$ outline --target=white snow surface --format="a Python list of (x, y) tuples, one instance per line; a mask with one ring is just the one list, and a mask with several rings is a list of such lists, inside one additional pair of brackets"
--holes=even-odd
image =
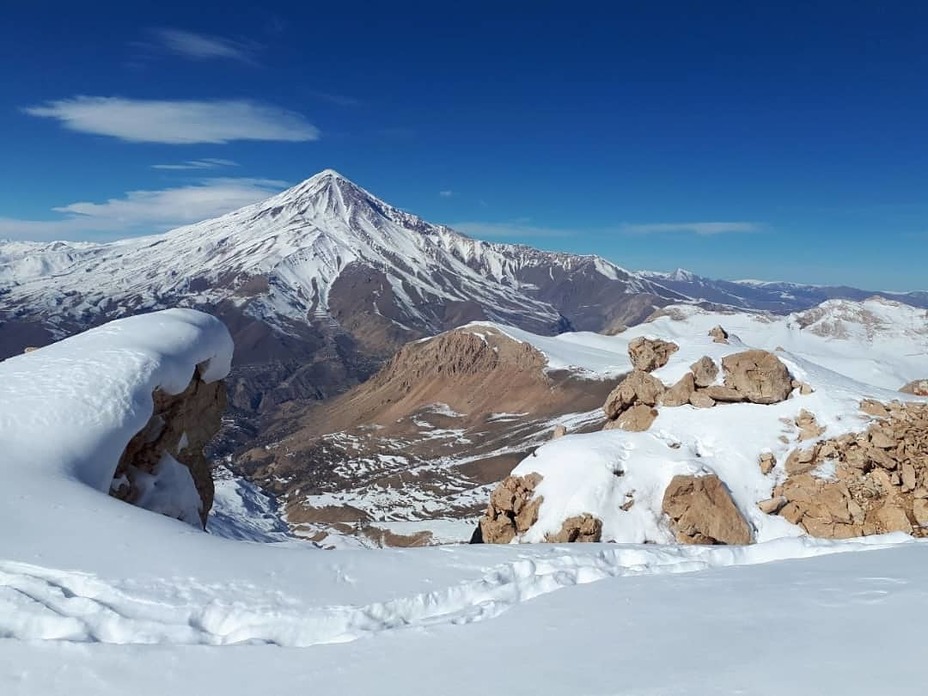
[[(486, 692), (522, 694), (921, 694), (923, 641), (917, 617), (928, 611), (928, 583), (923, 579), (928, 546), (901, 535), (842, 542), (785, 537), (746, 547), (694, 547), (622, 544), (471, 546), (324, 552), (302, 542), (259, 543), (215, 536), (106, 496), (116, 453), (149, 416), (151, 389), (183, 390), (196, 364), (208, 359), (211, 379), (226, 373), (231, 346), (222, 324), (197, 312), (174, 310), (118, 322), (0, 364), (0, 693), (12, 696), (91, 696), (179, 693), (249, 694), (298, 689), (316, 693), (411, 694), (427, 689), (451, 696)], [(615, 447), (603, 445), (602, 456), (612, 458)], [(248, 512), (233, 505), (230, 519)], [(812, 385), (822, 373), (809, 369)]]

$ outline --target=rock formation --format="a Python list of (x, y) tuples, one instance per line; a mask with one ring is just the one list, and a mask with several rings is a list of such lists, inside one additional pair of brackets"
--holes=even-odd
[(538, 473), (532, 473), (525, 476), (508, 476), (495, 488), (490, 497), (490, 501), (485, 513), (478, 523), (478, 528), (472, 538), (472, 543), (488, 543), (505, 544), (527, 531), (538, 520), (538, 510), (544, 497), (535, 497), (534, 490), (543, 478)]
[(920, 379), (912, 381), (900, 388), (900, 392), (911, 394), (918, 396), (928, 396), (928, 379)]
[(629, 357), (634, 368), (646, 372), (650, 372), (667, 364), (671, 355), (679, 349), (678, 344), (658, 339), (650, 339), (643, 337), (639, 337), (632, 340), (628, 346)]
[(879, 419), (865, 431), (818, 442), (791, 452), (784, 465), (789, 478), (774, 490), (774, 497), (765, 503), (766, 508), (801, 526), (811, 535), (832, 538), (844, 538), (898, 531), (928, 537), (928, 404), (894, 402), (887, 404), (867, 400), (861, 404), (861, 411)]
[(716, 363), (708, 356), (704, 356), (690, 366), (690, 370), (694, 377), (695, 386), (702, 388), (708, 387), (714, 383), (719, 373), (719, 369)]
[(673, 478), (665, 491), (662, 506), (663, 512), (669, 516), (674, 534), (680, 543), (693, 544), (733, 544), (742, 545), (752, 543), (752, 530), (736, 506), (726, 486), (715, 474), (703, 476), (679, 475)]
[(748, 401), (759, 404), (768, 404), (777, 403), (786, 399), (792, 390), (792, 378), (786, 366), (772, 353), (761, 350), (750, 350), (726, 356), (722, 360), (722, 366), (725, 373), (724, 385), (737, 391)]
[[(226, 388), (222, 381), (207, 383), (200, 378), (202, 366), (198, 366), (187, 388), (179, 394), (173, 395), (157, 389), (153, 394), (154, 407), (152, 415), (145, 427), (130, 440), (118, 462), (110, 495), (130, 503), (145, 505), (144, 498), (157, 483), (166, 455), (188, 469), (200, 501), (199, 522), (205, 527), (207, 516), (213, 502), (214, 486), (209, 466), (203, 450), (221, 428), (221, 417), (226, 407)], [(181, 509), (161, 501), (159, 511), (188, 522), (195, 522), (184, 517)]]
[[(629, 375), (609, 394), (603, 407), (604, 412), (608, 420), (606, 428), (621, 427), (614, 423), (624, 412), (635, 406), (642, 405), (646, 407), (653, 407), (658, 403), (665, 390), (665, 386), (660, 380), (646, 372), (639, 370), (635, 370)], [(640, 415), (635, 417), (635, 422), (640, 422)]]
[(601, 520), (588, 513), (580, 515), (571, 517), (565, 520), (560, 531), (555, 534), (549, 534), (545, 535), (545, 541), (551, 543), (598, 542), (602, 539), (602, 524)]
[(712, 338), (715, 343), (727, 344), (729, 336), (728, 332), (721, 326), (717, 325), (710, 330), (708, 334)]

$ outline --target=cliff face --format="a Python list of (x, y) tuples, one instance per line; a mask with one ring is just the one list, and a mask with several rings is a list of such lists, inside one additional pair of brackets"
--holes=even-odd
[(223, 381), (205, 382), (202, 378), (203, 366), (198, 366), (188, 386), (183, 392), (173, 395), (157, 388), (153, 393), (153, 412), (145, 427), (130, 440), (119, 461), (110, 491), (111, 495), (127, 502), (203, 527), (213, 503), (214, 485), (204, 449), (220, 429), (222, 415), (226, 407), (226, 388)]

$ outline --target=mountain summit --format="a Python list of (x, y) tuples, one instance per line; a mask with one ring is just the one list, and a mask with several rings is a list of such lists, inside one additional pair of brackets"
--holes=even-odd
[(570, 329), (596, 330), (637, 322), (665, 303), (686, 298), (655, 281), (625, 270), (599, 257), (545, 252), (525, 246), (482, 242), (395, 208), (329, 168), (283, 192), (220, 217), (154, 236), (109, 243), (0, 243), (0, 321), (5, 321), (0, 357), (121, 316), (181, 305), (201, 308), (221, 316), (233, 331), (237, 346), (234, 403), (248, 410), (307, 394), (323, 397), (364, 377), (404, 343), (476, 320), (489, 320), (549, 335)]

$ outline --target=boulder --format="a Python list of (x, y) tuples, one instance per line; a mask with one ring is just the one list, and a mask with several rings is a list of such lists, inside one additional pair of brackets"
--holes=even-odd
[(528, 530), (538, 520), (538, 510), (543, 500), (542, 496), (535, 497), (535, 489), (542, 479), (541, 474), (531, 473), (524, 476), (508, 476), (492, 491), (488, 507), (478, 524), (478, 530), (471, 539), (472, 543), (488, 543), (503, 544), (508, 543)]
[(566, 435), (568, 431), (566, 426), (562, 424), (557, 424), (554, 428), (551, 437), (552, 440), (558, 439)]
[(628, 346), (628, 354), (634, 369), (646, 372), (650, 372), (667, 364), (671, 355), (678, 350), (679, 346), (674, 343), (661, 340), (639, 337), (632, 340)]
[(752, 540), (752, 530), (735, 504), (726, 486), (715, 474), (703, 476), (679, 475), (672, 479), (665, 492), (662, 505), (663, 512), (669, 516), (673, 532), (679, 542), (690, 544), (749, 544)]
[[(221, 381), (206, 383), (201, 378), (203, 366), (198, 366), (187, 388), (179, 394), (169, 394), (159, 389), (153, 393), (153, 412), (145, 427), (130, 440), (122, 454), (116, 468), (110, 494), (117, 498), (205, 528), (206, 520), (214, 499), (214, 484), (204, 449), (220, 429), (227, 401), (225, 384)], [(162, 477), (176, 477), (174, 470), (178, 465), (187, 469), (196, 495), (199, 499), (199, 510), (192, 512), (186, 500), (174, 500), (149, 495)], [(172, 485), (179, 495), (183, 495), (183, 486)]]
[(560, 531), (555, 534), (546, 534), (545, 541), (551, 543), (596, 542), (602, 541), (602, 521), (588, 513), (584, 514), (568, 518), (563, 523)]
[(918, 396), (928, 396), (928, 379), (920, 379), (908, 383), (899, 389), (900, 392), (911, 394)]
[(690, 395), (690, 404), (697, 408), (710, 408), (714, 406), (716, 402), (710, 397), (703, 392), (697, 391)]
[(655, 406), (666, 389), (662, 382), (648, 373), (640, 370), (635, 370), (629, 375), (609, 394), (603, 408), (608, 419), (615, 419), (621, 413), (633, 405), (638, 403)]
[(664, 392), (661, 398), (661, 404), (670, 407), (676, 407), (684, 405), (688, 403), (691, 396), (695, 390), (695, 382), (693, 373), (688, 372), (671, 387)]
[(795, 419), (795, 423), (799, 430), (799, 441), (803, 441), (817, 438), (825, 432), (826, 428), (818, 424), (815, 415), (803, 408)]
[(696, 386), (702, 388), (707, 387), (713, 384), (718, 376), (719, 370), (718, 365), (708, 356), (704, 356), (690, 366), (690, 370), (694, 376)]
[(725, 373), (724, 381), (725, 385), (741, 393), (746, 401), (759, 404), (771, 404), (781, 402), (788, 397), (792, 389), (792, 378), (786, 366), (772, 353), (761, 350), (749, 350), (727, 356), (722, 359), (722, 366)]
[(721, 385), (711, 385), (698, 391), (711, 398), (716, 402), (735, 403), (745, 401), (745, 396), (740, 392), (732, 387)]
[(645, 404), (636, 404), (619, 415), (617, 419), (608, 423), (606, 429), (612, 429), (616, 428), (632, 432), (639, 432), (647, 430), (658, 416), (658, 411), (652, 407)]
[(728, 332), (720, 325), (717, 325), (710, 330), (708, 334), (713, 340), (713, 342), (727, 344), (729, 336)]
[(762, 474), (767, 475), (776, 467), (776, 458), (772, 452), (762, 452), (759, 458), (759, 464)]

